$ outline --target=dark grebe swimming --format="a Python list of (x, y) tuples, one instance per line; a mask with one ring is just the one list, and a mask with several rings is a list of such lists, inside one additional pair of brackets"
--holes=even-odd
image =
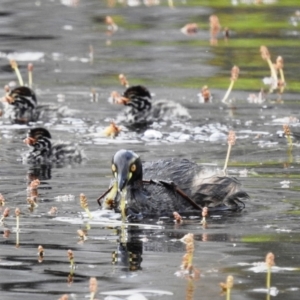
[(67, 142), (58, 142), (52, 143), (50, 134), (48, 130), (44, 128), (35, 128), (28, 130), (27, 138), (23, 141), (32, 148), (30, 151), (23, 156), (23, 161), (32, 164), (53, 164), (51, 163), (60, 164), (76, 162), (80, 163), (85, 157), (84, 151), (77, 146)]
[(4, 108), (4, 112), (3, 117), (9, 120), (13, 124), (26, 124), (30, 122), (35, 122), (41, 119), (47, 119), (47, 120), (58, 117), (65, 117), (72, 116), (73, 112), (65, 106), (60, 107), (56, 105), (51, 104), (47, 104), (39, 105), (37, 102), (37, 98), (35, 92), (30, 88), (25, 86), (21, 86), (11, 90), (7, 90), (6, 94), (1, 100), (3, 104)]
[(123, 113), (116, 122), (123, 122), (125, 126), (135, 129), (140, 129), (145, 128), (152, 124), (154, 121), (181, 120), (187, 120), (191, 118), (186, 108), (180, 104), (173, 101), (165, 100), (159, 100), (152, 102), (152, 98), (150, 93), (147, 88), (139, 85), (127, 88), (122, 96), (116, 97), (111, 101), (116, 103), (125, 105), (126, 107)]
[(115, 179), (112, 188), (103, 203), (103, 207), (107, 208), (111, 207), (120, 210), (120, 201), (121, 195), (126, 190), (127, 210), (126, 215), (132, 217), (137, 216), (138, 218), (150, 215), (164, 216), (169, 216), (176, 211), (180, 213), (200, 211), (205, 206), (212, 210), (238, 210), (244, 207), (243, 199), (249, 198), (248, 194), (241, 190), (241, 184), (236, 178), (224, 176), (219, 173), (208, 171), (204, 167), (197, 164), (186, 159), (181, 159), (173, 158), (142, 164), (140, 157), (132, 151), (126, 150), (120, 150), (112, 157), (112, 171)]

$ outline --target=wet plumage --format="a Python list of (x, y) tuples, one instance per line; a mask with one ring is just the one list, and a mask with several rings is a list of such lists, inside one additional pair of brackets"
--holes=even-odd
[(31, 121), (37, 121), (39, 114), (37, 108), (37, 101), (36, 96), (33, 90), (25, 86), (21, 86), (14, 89), (10, 91), (4, 96), (2, 100), (4, 107), (4, 117), (8, 119), (13, 123), (27, 123)]
[(147, 88), (139, 85), (137, 86), (133, 86), (126, 89), (122, 97), (118, 98), (120, 99), (114, 102), (121, 104), (126, 106), (123, 113), (118, 121), (123, 122), (125, 126), (138, 129), (147, 127), (155, 121), (180, 120), (186, 120), (191, 118), (186, 108), (180, 104), (173, 101), (163, 100), (152, 101), (151, 95)]
[(60, 142), (62, 141), (52, 142), (50, 131), (44, 128), (35, 128), (28, 131), (27, 138), (23, 141), (31, 148), (30, 151), (23, 156), (23, 161), (32, 164), (60, 164), (76, 162), (81, 162), (85, 158), (84, 151), (76, 145), (74, 145), (68, 142)]
[(50, 104), (39, 105), (37, 102), (37, 98), (35, 92), (30, 88), (25, 86), (21, 86), (14, 89), (7, 91), (6, 95), (2, 98), (2, 102), (4, 107), (4, 113), (3, 117), (7, 119), (14, 124), (26, 124), (30, 122), (35, 122), (43, 118), (50, 119), (59, 116), (71, 116), (71, 111), (64, 106), (60, 107)]
[(212, 172), (197, 164), (186, 159), (173, 158), (151, 162), (147, 162), (142, 165), (141, 160), (137, 154), (131, 151), (125, 150), (120, 150), (113, 156), (112, 163), (112, 169), (115, 181), (110, 192), (103, 203), (105, 208), (112, 204), (113, 208), (119, 210), (121, 195), (126, 189), (127, 211), (127, 215), (132, 215), (141, 213), (143, 216), (152, 215), (164, 215), (169, 216), (175, 211), (180, 213), (200, 211), (202, 207), (206, 206), (214, 210), (237, 210), (243, 207), (242, 199), (248, 198), (248, 194), (241, 190), (241, 185), (236, 178), (224, 176), (220, 174)]

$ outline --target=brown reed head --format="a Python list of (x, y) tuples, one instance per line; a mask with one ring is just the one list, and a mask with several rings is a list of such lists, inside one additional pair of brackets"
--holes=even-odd
[(233, 145), (235, 144), (236, 140), (236, 138), (235, 131), (229, 131), (228, 136), (228, 145), (234, 146)]
[(228, 289), (232, 289), (234, 281), (234, 277), (232, 275), (228, 275), (230, 276), (227, 276), (226, 283)]
[(111, 121), (110, 125), (104, 129), (104, 132), (105, 136), (108, 136), (113, 138), (114, 137), (118, 135), (121, 131), (121, 127), (117, 126), (115, 122)]
[(87, 198), (82, 192), (80, 195), (80, 204), (83, 209), (89, 208), (88, 207), (88, 203)]
[(273, 253), (271, 252), (270, 252), (266, 255), (265, 262), (268, 268), (270, 268), (275, 265), (275, 257)]
[(74, 255), (72, 250), (70, 248), (67, 252), (68, 258), (70, 261), (74, 259)]
[(4, 206), (5, 204), (5, 199), (3, 195), (1, 193), (0, 196), (0, 206)]
[(283, 124), (283, 130), (286, 136), (291, 136), (291, 132), (290, 128), (288, 124)]
[(226, 283), (221, 282), (220, 284), (219, 284), (223, 292), (227, 292), (225, 291), (230, 290), (233, 288), (234, 278), (233, 276), (229, 275), (228, 275), (226, 279)]
[(266, 46), (262, 45), (260, 48), (260, 50), (261, 56), (263, 60), (270, 60), (271, 57), (268, 49)]
[(39, 245), (38, 248), (38, 255), (41, 257), (45, 256), (44, 255), (44, 249), (42, 245)]
[(84, 231), (82, 229), (78, 229), (77, 232), (78, 236), (79, 234), (80, 239), (85, 240), (86, 239), (86, 235)]
[(6, 228), (4, 228), (3, 233), (3, 238), (9, 238), (11, 232), (10, 229)]
[(123, 74), (119, 74), (119, 80), (121, 85), (125, 87), (128, 87), (129, 86), (129, 82), (127, 80), (126, 76)]
[(191, 243), (195, 242), (194, 241), (194, 235), (195, 234), (189, 233), (185, 235), (181, 238), (181, 241), (186, 244)]
[(14, 60), (10, 60), (10, 64), (12, 69), (14, 69), (14, 70), (18, 68), (18, 65), (16, 61)]
[(90, 292), (95, 294), (97, 291), (98, 287), (98, 283), (96, 278), (95, 277), (91, 277), (89, 283), (89, 288)]
[(115, 24), (115, 23), (112, 17), (110, 16), (106, 16), (105, 18), (105, 22), (107, 25), (111, 25)]
[(27, 67), (28, 71), (31, 72), (33, 71), (33, 64), (31, 63), (29, 63)]
[(208, 216), (208, 207), (203, 207), (202, 212), (202, 217), (205, 218)]
[(235, 66), (234, 65), (231, 71), (231, 81), (236, 81), (238, 78), (240, 69), (239, 71), (239, 67)]
[(206, 85), (202, 87), (201, 92), (202, 98), (203, 98), (205, 103), (209, 102), (211, 98), (211, 94), (209, 89), (207, 85)]
[(220, 30), (221, 26), (218, 18), (216, 15), (211, 15), (209, 18), (209, 22), (211, 30), (215, 32)]
[(31, 188), (29, 189), (37, 189), (40, 184), (40, 180), (38, 179), (36, 179), (31, 182), (29, 187)]
[(16, 217), (19, 217), (21, 212), (20, 213), (20, 209), (18, 207), (17, 209), (16, 207), (15, 212)]
[(173, 212), (173, 216), (176, 223), (178, 224), (182, 223), (182, 218), (178, 212)]
[(6, 207), (3, 212), (2, 217), (5, 218), (9, 216), (10, 210), (8, 207)]
[(282, 56), (278, 56), (276, 60), (276, 69), (283, 69), (284, 65), (284, 62)]

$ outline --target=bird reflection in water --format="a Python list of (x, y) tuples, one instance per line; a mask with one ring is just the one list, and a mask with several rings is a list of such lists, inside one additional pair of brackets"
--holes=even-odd
[[(41, 183), (42, 180), (44, 182), (42, 183), (43, 185), (48, 184), (43, 180), (47, 180), (51, 179), (51, 165), (40, 165), (38, 166), (34, 166), (30, 167), (27, 173), (27, 201), (29, 205), (29, 210), (32, 211), (37, 207), (37, 205), (39, 197), (38, 188)], [(47, 187), (47, 189), (51, 189), (51, 187)]]
[(115, 265), (120, 266), (122, 271), (134, 271), (141, 270), (142, 257), (143, 251), (143, 243), (140, 237), (142, 230), (138, 228), (134, 227), (125, 228), (123, 225), (119, 228), (117, 228), (117, 234), (119, 237), (118, 241), (117, 250), (112, 252), (112, 264)]
[(51, 172), (52, 166), (50, 165), (38, 165), (30, 167), (27, 173), (27, 180), (29, 184), (32, 181), (37, 179), (42, 180), (50, 180), (51, 178)]

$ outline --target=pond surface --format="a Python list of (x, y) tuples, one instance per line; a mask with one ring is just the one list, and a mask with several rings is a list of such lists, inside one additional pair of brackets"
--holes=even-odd
[[(152, 7), (136, 1), (101, 1), (97, 0), (77, 1), (10, 1), (1, 1), (0, 28), (1, 45), (0, 52), (0, 79), (3, 86), (17, 80), (8, 59), (16, 59), (26, 82), (27, 63), (34, 63), (33, 85), (40, 103), (54, 103), (59, 106), (67, 106), (73, 112), (70, 117), (41, 120), (38, 124), (12, 125), (2, 118), (0, 125), (1, 148), (0, 191), (6, 200), (5, 206), (12, 210), (1, 226), (3, 234), (8, 228), (11, 232), (9, 237), (1, 237), (0, 274), (1, 299), (57, 299), (66, 294), (72, 299), (89, 299), (89, 278), (96, 277), (98, 281), (97, 299), (189, 299), (220, 299), (220, 282), (225, 282), (228, 275), (234, 275), (233, 299), (268, 299), (265, 288), (266, 272), (256, 263), (263, 262), (268, 251), (274, 253), (277, 268), (272, 269), (271, 285), (279, 298), (299, 299), (300, 242), (299, 161), (299, 83), (299, 48), (300, 22), (298, 1), (173, 1), (174, 8), (167, 6), (171, 1), (152, 1)], [(228, 173), (238, 177), (251, 197), (242, 212), (209, 217), (205, 228), (200, 223), (200, 219), (187, 219), (179, 226), (171, 220), (148, 220), (143, 226), (123, 225), (100, 216), (96, 200), (108, 187), (112, 179), (110, 163), (112, 155), (121, 148), (134, 150), (146, 161), (169, 157), (183, 157), (205, 164), (211, 163), (222, 168), (227, 150), (227, 136), (229, 129), (236, 132), (237, 140), (231, 154)], [(162, 138), (154, 139), (144, 134), (124, 130), (114, 139), (102, 136), (103, 129), (121, 112), (122, 107), (112, 105), (107, 101), (112, 91), (124, 91), (117, 78), (123, 72), (131, 84), (145, 84), (157, 99), (175, 100), (188, 108), (192, 118), (189, 122), (155, 123), (154, 129), (162, 133)], [(54, 140), (67, 140), (81, 145), (89, 159), (84, 164), (53, 168), (41, 174), (21, 162), (21, 154), (28, 149), (23, 142), (28, 128), (39, 125), (50, 129)], [(267, 61), (262, 60), (259, 50), (261, 45), (267, 45), (273, 62), (279, 54), (284, 60), (284, 71), (287, 84), (283, 93), (268, 93), (269, 87), (263, 84), (263, 78), (271, 76)], [(180, 240), (187, 233), (194, 233), (195, 245), (193, 265), (200, 270), (200, 279), (191, 280), (177, 276), (186, 247)], [(213, 14), (218, 15), (222, 28), (229, 27), (229, 39), (225, 40), (221, 30), (211, 46), (208, 16)], [(27, 185), (35, 177), (40, 178), (37, 206), (31, 209), (27, 202)], [(221, 101), (230, 82), (232, 65), (240, 66), (240, 75), (226, 104)], [(213, 96), (212, 103), (199, 103), (198, 95), (203, 85), (208, 85)], [(79, 203), (80, 192), (86, 195), (94, 218), (89, 221)], [(186, 23), (197, 23), (199, 29), (195, 35), (184, 35), (180, 30)], [(21, 209), (19, 243), (16, 248), (16, 219), (14, 213), (16, 206)], [(283, 124), (288, 124), (293, 134), (293, 147), (289, 146), (283, 132)], [(107, 33), (106, 15), (111, 16), (118, 26), (117, 32)], [(266, 93), (264, 101), (252, 103), (248, 99), (250, 94), (258, 95), (262, 87)], [(71, 270), (67, 252), (68, 248), (73, 250), (76, 269)], [(77, 233), (78, 228), (87, 231), (87, 240), (81, 242)], [(44, 259), (39, 262), (38, 245), (44, 248)], [(48, 213), (53, 206), (58, 209), (54, 216)], [(91, 101), (92, 90), (98, 101)]]

